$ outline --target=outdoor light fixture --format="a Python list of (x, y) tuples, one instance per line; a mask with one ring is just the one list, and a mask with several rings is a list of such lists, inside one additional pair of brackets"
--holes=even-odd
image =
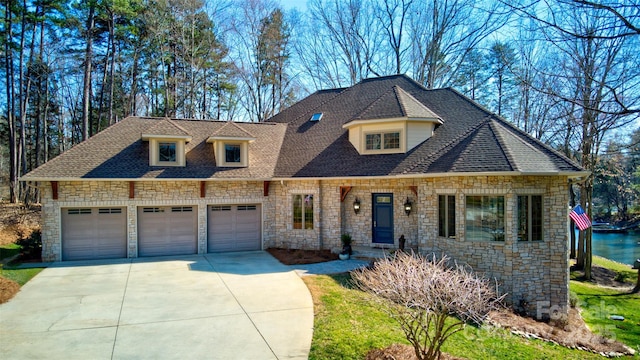
[(358, 198), (357, 197), (353, 203), (353, 207), (355, 214), (358, 214), (360, 210), (360, 202)]
[(407, 216), (411, 213), (412, 209), (412, 203), (409, 199), (408, 196), (404, 204), (404, 210)]

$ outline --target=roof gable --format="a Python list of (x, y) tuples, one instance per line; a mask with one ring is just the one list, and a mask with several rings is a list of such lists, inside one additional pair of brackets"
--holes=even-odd
[(169, 137), (167, 136), (186, 137), (190, 137), (190, 135), (184, 128), (179, 125), (174, 121), (168, 118), (164, 118), (152, 126), (143, 133), (142, 137), (162, 136)]
[(249, 132), (245, 130), (238, 124), (232, 121), (228, 121), (230, 122), (225, 123), (222, 127), (216, 130), (211, 136), (211, 138), (255, 138), (255, 136)]

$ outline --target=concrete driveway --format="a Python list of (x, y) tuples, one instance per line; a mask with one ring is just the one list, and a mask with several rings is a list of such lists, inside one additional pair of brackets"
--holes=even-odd
[(3, 359), (284, 359), (307, 359), (309, 351), (313, 327), (313, 304), (308, 290), (297, 274), (264, 251), (190, 256), (56, 263), (43, 271), (24, 286), (16, 297), (0, 307), (0, 347)]

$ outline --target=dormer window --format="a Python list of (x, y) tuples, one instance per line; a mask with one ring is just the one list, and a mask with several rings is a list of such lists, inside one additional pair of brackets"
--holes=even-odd
[(175, 163), (177, 159), (176, 155), (177, 147), (177, 142), (158, 142), (158, 162), (168, 162)]
[(374, 150), (396, 150), (401, 148), (400, 143), (400, 130), (395, 132), (375, 133), (366, 134), (365, 137), (366, 151)]
[(226, 144), (225, 142), (225, 162), (228, 163), (241, 163), (241, 145), (239, 144)]
[(227, 122), (212, 135), (208, 138), (207, 142), (213, 144), (213, 150), (217, 167), (247, 167), (249, 164), (249, 144), (255, 140), (255, 137), (237, 124), (233, 122)]
[(405, 153), (410, 151), (433, 135), (436, 125), (442, 123), (442, 119), (414, 97), (399, 87), (395, 85), (393, 88), (374, 101), (364, 110), (341, 127), (348, 130), (349, 140), (360, 155), (372, 155)]
[(149, 142), (149, 166), (186, 166), (186, 144), (192, 140), (191, 136), (180, 126), (170, 119), (162, 119), (142, 133), (141, 140)]

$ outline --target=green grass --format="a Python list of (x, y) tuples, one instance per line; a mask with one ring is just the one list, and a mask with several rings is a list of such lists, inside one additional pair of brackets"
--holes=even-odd
[[(310, 354), (310, 359), (363, 359), (368, 351), (375, 348), (384, 348), (394, 343), (408, 344), (400, 328), (390, 317), (368, 301), (364, 293), (350, 287), (348, 275), (325, 276), (327, 275), (305, 277), (304, 279), (314, 298), (314, 331)], [(573, 350), (542, 341), (522, 339), (505, 330), (467, 326), (464, 331), (456, 334), (445, 343), (444, 352), (469, 359), (590, 359), (601, 359), (601, 357), (584, 351)]]
[(622, 275), (622, 277), (626, 279), (626, 282), (634, 283), (637, 278), (637, 270), (633, 270), (631, 266), (626, 264), (621, 263), (597, 256), (592, 256), (592, 264), (613, 270), (617, 273)]
[[(581, 309), (583, 318), (592, 331), (607, 337), (612, 337), (616, 340), (625, 344), (640, 352), (640, 294), (630, 294), (627, 290), (610, 289), (587, 283), (572, 280), (570, 284), (571, 291), (575, 293), (579, 300), (578, 304)], [(616, 321), (609, 318), (612, 315), (620, 315), (624, 317), (625, 321)]]
[(0, 260), (11, 257), (19, 253), (20, 253), (20, 246), (12, 243), (12, 244), (1, 245), (0, 248)]
[(42, 268), (16, 269), (12, 268), (5, 268), (0, 265), (0, 276), (12, 280), (16, 282), (21, 286), (25, 284), (32, 278), (44, 269)]

